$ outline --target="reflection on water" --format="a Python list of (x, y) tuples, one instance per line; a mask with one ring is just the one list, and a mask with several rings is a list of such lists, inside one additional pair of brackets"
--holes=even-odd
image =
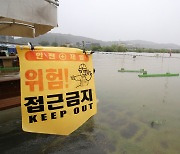
[(168, 72), (175, 73), (180, 73), (180, 55), (175, 54), (170, 58), (165, 53), (163, 58), (161, 54), (157, 57), (152, 57), (156, 54), (137, 54), (136, 58), (132, 58), (129, 52), (125, 55), (113, 54), (98, 54), (94, 54), (94, 64), (96, 71), (95, 75), (97, 96), (99, 100), (98, 105), (98, 113), (76, 131), (68, 136), (48, 135), (22, 132), (21, 125), (20, 108), (16, 108), (0, 112), (0, 149), (1, 153), (69, 153), (92, 153), (98, 153), (146, 154), (158, 153), (159, 154), (179, 153), (180, 149), (179, 145), (180, 139), (180, 119), (179, 115), (180, 101), (180, 97), (179, 93), (180, 89), (180, 77), (139, 78), (137, 73), (121, 73), (116, 70), (122, 68), (134, 70), (144, 69), (151, 73), (164, 73)]

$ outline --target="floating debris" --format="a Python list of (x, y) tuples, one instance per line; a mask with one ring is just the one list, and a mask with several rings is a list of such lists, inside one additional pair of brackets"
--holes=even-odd
[(154, 128), (156, 126), (165, 124), (166, 120), (155, 120), (151, 122), (151, 127)]

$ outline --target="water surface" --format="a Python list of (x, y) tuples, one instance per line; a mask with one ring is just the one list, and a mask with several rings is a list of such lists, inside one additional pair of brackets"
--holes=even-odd
[[(96, 71), (95, 76), (97, 97), (99, 101), (98, 104), (98, 113), (90, 119), (81, 127), (69, 136), (48, 135), (31, 133), (26, 133), (21, 130), (21, 121), (20, 108), (15, 108), (3, 111), (0, 112), (0, 149), (1, 153), (50, 153), (54, 154), (59, 153), (73, 153), (82, 154), (86, 153), (93, 154), (109, 153), (136, 154), (161, 154), (179, 153), (180, 149), (179, 145), (180, 141), (180, 77), (139, 78), (137, 73), (121, 73), (117, 70), (123, 68), (133, 70), (145, 69), (150, 73), (164, 73), (168, 72), (175, 73), (180, 73), (180, 54), (174, 54), (170, 58), (168, 54), (159, 54), (158, 56), (155, 54), (137, 53), (115, 54), (95, 53), (93, 59)], [(137, 55), (137, 58), (132, 58), (132, 55)]]

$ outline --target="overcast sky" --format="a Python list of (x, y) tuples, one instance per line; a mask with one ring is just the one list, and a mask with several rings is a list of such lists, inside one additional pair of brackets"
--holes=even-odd
[(58, 9), (58, 19), (59, 27), (54, 29), (52, 32), (57, 32), (65, 34), (71, 34), (75, 35), (88, 37), (105, 41), (111, 41), (138, 40), (142, 40), (151, 41), (159, 43), (175, 43), (180, 45), (180, 0), (60, 0), (60, 5)]

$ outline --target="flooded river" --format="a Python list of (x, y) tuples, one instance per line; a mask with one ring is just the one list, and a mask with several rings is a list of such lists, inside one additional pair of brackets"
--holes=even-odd
[[(122, 68), (133, 70), (145, 69), (150, 73), (164, 73), (168, 72), (173, 73), (180, 73), (180, 54), (174, 54), (170, 58), (168, 54), (153, 54), (137, 53), (113, 54), (95, 53), (93, 59), (96, 72), (95, 71), (96, 90), (98, 101), (98, 113), (90, 119), (81, 127), (70, 135), (66, 136), (48, 135), (22, 132), (21, 127), (21, 115), (19, 107), (4, 111), (0, 111), (0, 153), (25, 153), (29, 154), (34, 153), (71, 154), (102, 154), (110, 153), (125, 154), (178, 154), (180, 150), (179, 142), (180, 144), (180, 77), (165, 77), (143, 78), (139, 78), (137, 73), (121, 73), (117, 71)], [(131, 57), (137, 54), (136, 58)]]

